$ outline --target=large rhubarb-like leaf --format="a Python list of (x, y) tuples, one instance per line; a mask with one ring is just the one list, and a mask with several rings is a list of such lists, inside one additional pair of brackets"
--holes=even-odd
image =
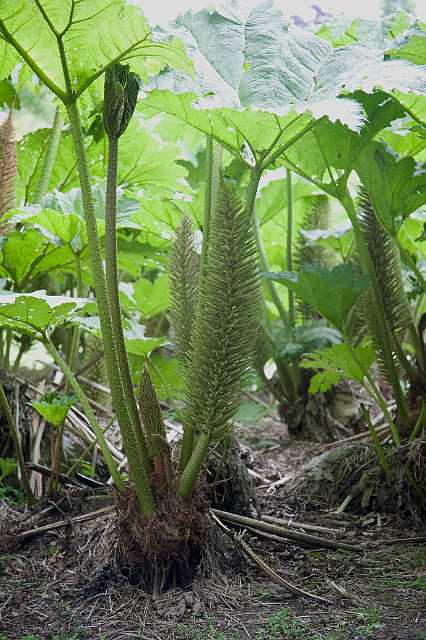
[(337, 266), (330, 270), (319, 268), (314, 268), (296, 273), (287, 272), (277, 273), (269, 273), (264, 275), (292, 289), (300, 299), (311, 306), (328, 320), (343, 333), (349, 313), (356, 302), (368, 286), (369, 282), (368, 278), (360, 275), (349, 263)]
[(159, 71), (165, 64), (190, 72), (191, 68), (181, 45), (178, 41), (162, 42), (153, 40), (147, 23), (140, 10), (122, 0), (40, 0), (36, 2), (24, 0), (2, 0), (0, 22), (0, 58), (4, 62), (0, 73), (8, 75), (18, 60), (12, 40), (16, 43), (22, 55), (29, 55), (40, 72), (40, 77), (45, 78), (53, 90), (64, 91), (65, 85), (57, 39), (62, 40), (73, 90), (78, 94), (103, 72), (106, 66), (113, 61), (131, 61), (133, 70), (143, 77)]
[(63, 296), (48, 296), (43, 291), (29, 294), (0, 293), (0, 326), (24, 333), (38, 339), (44, 339), (45, 334), (60, 325), (71, 320), (76, 312), (93, 312), (96, 307), (95, 302), (81, 298), (70, 298)]

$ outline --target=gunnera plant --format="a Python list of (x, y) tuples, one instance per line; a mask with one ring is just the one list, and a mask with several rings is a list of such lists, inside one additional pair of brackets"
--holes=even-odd
[[(119, 0), (106, 3), (102, 10), (87, 14), (80, 3), (74, 3), (60, 15), (43, 2), (21, 4), (18, 10), (10, 0), (0, 19), (0, 36), (9, 53), (19, 57), (64, 106), (74, 147), (87, 232), (90, 261), (112, 399), (128, 463), (129, 480), (123, 478), (110, 454), (102, 432), (84, 393), (70, 368), (50, 340), (50, 335), (43, 335), (43, 343), (62, 370), (69, 386), (77, 397), (96, 435), (114, 484), (116, 496), (115, 543), (108, 548), (111, 559), (115, 557), (121, 570), (127, 571), (147, 588), (157, 591), (174, 584), (184, 584), (192, 579), (204, 550), (208, 527), (202, 470), (211, 445), (223, 432), (238, 407), (241, 385), (251, 363), (256, 331), (259, 288), (255, 246), (252, 235), (252, 203), (244, 207), (230, 190), (222, 189), (218, 206), (211, 212), (208, 239), (208, 262), (201, 265), (191, 356), (185, 371), (186, 405), (183, 442), (178, 456), (169, 458), (153, 389), (146, 370), (141, 384), (143, 399), (138, 406), (126, 350), (118, 292), (116, 211), (117, 205), (117, 171), (119, 159), (119, 141), (134, 112), (139, 88), (139, 78), (125, 65), (126, 60), (138, 59), (147, 75), (153, 57), (181, 69), (191, 67), (176, 41), (154, 43), (147, 23), (136, 8)], [(97, 225), (89, 166), (79, 107), (81, 96), (104, 75), (104, 122), (109, 144), (105, 220), (105, 252), (102, 248)], [(91, 29), (109, 29), (119, 16), (120, 37), (104, 44), (95, 63), (80, 66), (80, 57), (73, 55)], [(34, 48), (27, 49), (28, 23), (33, 30), (35, 22), (48, 41), (50, 58), (47, 69)]]
[[(319, 347), (330, 346), (332, 340), (339, 340), (339, 334), (326, 325), (320, 314), (302, 300), (296, 298), (294, 304), (297, 309), (297, 317), (290, 328), (283, 326), (281, 319), (275, 322), (269, 335), (266, 330), (260, 333), (257, 345), (257, 369), (260, 373), (266, 386), (276, 399), (280, 416), (287, 425), (290, 435), (295, 438), (317, 441), (330, 441), (351, 435), (360, 428), (360, 412), (359, 389), (347, 381), (342, 381), (326, 392), (309, 393), (310, 382), (314, 372), (300, 366), (301, 357), (307, 352)], [(304, 216), (297, 240), (292, 262), (298, 272), (311, 269), (326, 268), (331, 269), (336, 263), (336, 256), (331, 250), (311, 241), (310, 232), (328, 229), (331, 221), (330, 200), (327, 195), (316, 195), (312, 200)], [(264, 365), (271, 358), (275, 361), (276, 371), (269, 381), (264, 374)]]

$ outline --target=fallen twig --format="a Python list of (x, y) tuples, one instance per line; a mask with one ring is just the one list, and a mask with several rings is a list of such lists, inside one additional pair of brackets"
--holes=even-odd
[(291, 474), (287, 474), (278, 480), (273, 482), (269, 482), (268, 488), (267, 489), (266, 494), (270, 494), (274, 492), (277, 488), (281, 486), (290, 480), (293, 479), (294, 475), (292, 472)]
[(322, 526), (309, 523), (304, 523), (292, 520), (285, 519), (281, 519), (266, 515), (262, 515), (261, 518), (264, 522), (271, 524), (276, 524), (280, 526), (285, 526), (305, 529), (306, 530), (317, 531), (327, 533), (339, 533), (342, 531), (339, 529), (333, 529)]
[[(370, 438), (370, 431), (367, 431), (356, 434), (343, 439), (342, 439), (327, 443), (321, 446), (321, 450), (324, 451), (338, 447), (347, 444), (361, 440)], [(386, 435), (389, 431), (388, 425), (384, 425), (377, 428), (376, 431), (377, 435), (381, 437)]]
[(384, 539), (383, 540), (375, 541), (376, 544), (381, 545), (389, 545), (403, 543), (410, 543), (425, 542), (426, 540), (426, 536), (418, 536), (416, 537), (409, 537), (392, 539), (388, 540)]
[[(50, 477), (52, 473), (51, 467), (49, 467), (34, 463), (27, 463), (26, 465), (29, 470), (35, 471), (45, 476)], [(61, 473), (58, 478), (59, 482), (62, 484), (71, 484), (80, 488), (84, 487), (83, 483), (73, 479)]]
[(245, 527), (251, 527), (257, 530), (277, 535), (281, 537), (288, 538), (294, 542), (333, 549), (339, 549), (359, 552), (365, 549), (365, 545), (357, 545), (331, 540), (297, 531), (272, 524), (267, 523), (263, 521), (234, 514), (215, 509), (210, 509), (214, 514), (227, 522)]
[(69, 519), (60, 521), (25, 531), (16, 535), (16, 540), (23, 540), (27, 538), (43, 534), (43, 533), (75, 524), (88, 521), (95, 518), (103, 516), (111, 512), (115, 509), (115, 506), (111, 505), (89, 513), (80, 515)]
[(278, 574), (261, 559), (249, 546), (249, 545), (226, 526), (216, 515), (215, 510), (211, 510), (210, 513), (213, 520), (229, 537), (231, 537), (235, 545), (241, 549), (245, 555), (251, 559), (261, 571), (274, 581), (283, 586), (292, 594), (305, 597), (328, 605), (333, 603), (321, 597), (301, 589)]

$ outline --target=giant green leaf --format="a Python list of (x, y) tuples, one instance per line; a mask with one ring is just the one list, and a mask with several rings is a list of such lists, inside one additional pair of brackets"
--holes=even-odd
[(310, 369), (316, 369), (323, 370), (312, 377), (309, 392), (311, 393), (326, 392), (343, 378), (353, 380), (359, 383), (363, 383), (364, 379), (375, 359), (375, 353), (371, 344), (363, 344), (353, 347), (345, 343), (340, 344), (335, 344), (330, 347), (324, 348), (306, 356), (300, 366)]
[(366, 114), (366, 121), (360, 133), (354, 132), (339, 123), (333, 124), (324, 119), (316, 123), (314, 128), (305, 134), (301, 140), (296, 142), (282, 157), (277, 160), (278, 164), (285, 163), (296, 171), (300, 170), (306, 178), (321, 183), (322, 188), (332, 195), (339, 197), (345, 192), (347, 181), (354, 167), (363, 148), (383, 129), (395, 120), (404, 116), (401, 106), (382, 91), (377, 91), (370, 95), (360, 91), (353, 94), (362, 105)]
[(39, 400), (31, 402), (32, 407), (50, 424), (57, 428), (62, 424), (66, 417), (75, 400), (75, 397), (71, 395), (64, 395), (54, 391), (43, 394)]
[(36, 227), (43, 233), (53, 242), (61, 242), (70, 247), (74, 253), (80, 253), (87, 244), (87, 233), (84, 221), (81, 217), (74, 213), (67, 213), (46, 209), (39, 211), (29, 209), (25, 211), (13, 212), (8, 215), (9, 222), (16, 224), (19, 223)]
[(63, 296), (49, 296), (42, 292), (35, 292), (28, 294), (0, 293), (0, 327), (6, 327), (29, 335), (41, 340), (47, 332), (62, 324), (71, 320), (76, 312), (93, 312), (95, 305), (91, 300), (80, 298), (70, 298)]
[(418, 22), (414, 27), (404, 34), (403, 38), (401, 39), (386, 52), (393, 58), (398, 58), (410, 61), (418, 65), (426, 65), (426, 25)]
[(298, 297), (311, 306), (341, 331), (343, 332), (350, 311), (368, 285), (368, 278), (360, 275), (350, 263), (337, 266), (330, 270), (319, 268), (311, 268), (297, 274), (289, 272), (263, 274), (267, 277), (288, 287), (294, 291)]
[(391, 233), (396, 233), (405, 217), (426, 203), (426, 165), (418, 164), (412, 157), (399, 158), (388, 152), (382, 144), (374, 142), (365, 147), (359, 156), (356, 168), (358, 174), (370, 197), (376, 214), (386, 229)]
[[(149, 73), (157, 72), (165, 64), (190, 71), (190, 67), (180, 45), (176, 42), (153, 42), (147, 23), (139, 9), (121, 0), (40, 0), (36, 2), (24, 0), (1, 0), (0, 37), (9, 42), (12, 37), (39, 69), (40, 76), (55, 84), (49, 88), (61, 91), (65, 89), (64, 79), (57, 42), (57, 37), (62, 40), (73, 90), (78, 94), (113, 61), (131, 61), (133, 70), (145, 79)], [(11, 65), (16, 62), (16, 55), (13, 49), (1, 42), (6, 70), (9, 74)]]
[(5, 240), (0, 247), (0, 274), (11, 279), (15, 290), (21, 290), (29, 284), (36, 276), (44, 271), (67, 267), (74, 264), (74, 258), (72, 252), (66, 247), (57, 247), (49, 238), (45, 236), (36, 229), (9, 232)]
[(189, 124), (200, 132), (211, 135), (226, 148), (239, 158), (246, 159), (248, 164), (253, 164), (252, 155), (258, 153), (272, 145), (279, 134), (283, 131), (284, 141), (292, 138), (302, 131), (309, 123), (311, 119), (307, 114), (296, 116), (294, 112), (287, 115), (278, 117), (273, 113), (244, 111), (227, 108), (205, 109), (193, 108), (198, 97), (196, 93), (176, 93), (154, 89), (145, 96), (145, 110), (147, 114), (165, 113)]
[[(363, 112), (359, 102), (341, 96), (361, 89), (370, 94), (378, 87), (388, 91), (426, 95), (426, 71), (403, 60), (386, 60), (384, 50), (373, 38), (353, 44), (334, 48), (326, 40), (288, 23), (281, 12), (272, 1), (268, 0), (253, 9), (242, 3), (230, 2), (213, 9), (205, 9), (197, 13), (187, 12), (176, 21), (175, 31), (184, 41), (196, 72), (196, 79), (187, 81), (170, 70), (156, 78), (155, 89), (147, 98), (147, 103), (154, 108), (176, 116), (203, 131), (210, 132), (227, 147), (236, 150), (241, 149), (241, 140), (231, 140), (232, 127), (236, 126), (254, 152), (262, 148), (254, 130), (264, 131), (263, 148), (267, 148), (271, 141), (288, 123), (289, 113), (307, 113), (317, 119), (324, 115), (332, 122), (339, 122), (356, 131), (360, 130), (363, 120)], [(285, 120), (274, 123), (258, 110), (268, 112)], [(241, 129), (246, 119), (251, 119), (246, 136)], [(243, 107), (246, 111), (236, 118), (228, 112), (232, 109), (238, 113)], [(208, 115), (199, 112), (210, 108)], [(285, 131), (282, 140), (286, 139)]]
[(167, 309), (169, 305), (169, 280), (167, 274), (162, 274), (153, 282), (145, 278), (141, 278), (134, 283), (122, 283), (120, 287), (121, 295), (123, 302), (128, 308), (140, 311), (144, 319), (149, 318)]

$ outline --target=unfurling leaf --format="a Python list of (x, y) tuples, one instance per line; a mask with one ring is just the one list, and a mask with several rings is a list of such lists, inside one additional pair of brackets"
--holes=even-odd
[(135, 110), (139, 88), (139, 78), (136, 74), (129, 71), (129, 65), (113, 64), (107, 71), (105, 75), (104, 96), (104, 125), (109, 137), (119, 138), (125, 131)]
[(364, 344), (354, 347), (344, 343), (334, 345), (325, 349), (321, 349), (305, 357), (301, 365), (302, 367), (313, 370), (321, 370), (311, 380), (309, 392), (313, 394), (319, 392), (325, 392), (340, 381), (340, 379), (345, 378), (362, 383), (375, 358), (374, 349), (370, 344)]
[(66, 417), (76, 398), (72, 395), (64, 395), (54, 391), (43, 394), (39, 401), (32, 401), (31, 404), (36, 411), (50, 424), (55, 427), (59, 427)]

